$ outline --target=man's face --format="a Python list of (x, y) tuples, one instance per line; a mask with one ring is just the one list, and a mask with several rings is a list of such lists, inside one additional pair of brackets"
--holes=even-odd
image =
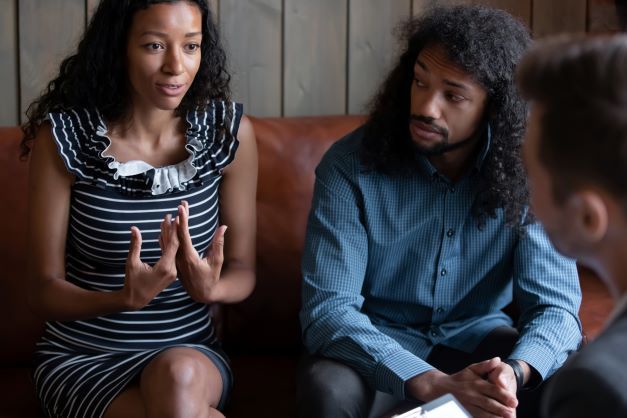
[(410, 135), (418, 150), (429, 155), (437, 155), (458, 147), (476, 133), (484, 117), (487, 99), (487, 92), (472, 76), (451, 62), (443, 48), (438, 44), (425, 47), (419, 54), (414, 65), (414, 79), (411, 89), (411, 105), (409, 127)]
[(576, 229), (572, 227), (574, 223), (573, 217), (577, 215), (568, 205), (556, 202), (553, 191), (553, 180), (550, 173), (539, 159), (539, 147), (541, 139), (541, 123), (543, 110), (540, 105), (534, 104), (531, 111), (523, 145), (523, 158), (527, 173), (531, 197), (531, 204), (534, 213), (542, 223), (552, 243), (559, 251), (568, 256), (576, 257), (578, 252), (577, 243), (580, 241), (577, 236)]

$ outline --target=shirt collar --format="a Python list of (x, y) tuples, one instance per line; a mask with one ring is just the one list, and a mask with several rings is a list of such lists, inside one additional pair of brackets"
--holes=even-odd
[[(473, 172), (479, 172), (484, 162), (489, 151), (491, 146), (492, 136), (491, 128), (488, 123), (485, 134), (485, 139), (479, 153), (476, 158), (473, 168)], [(431, 177), (435, 177), (439, 174), (437, 170), (431, 163), (426, 156), (422, 155), (418, 158), (418, 163), (420, 167), (427, 175)]]

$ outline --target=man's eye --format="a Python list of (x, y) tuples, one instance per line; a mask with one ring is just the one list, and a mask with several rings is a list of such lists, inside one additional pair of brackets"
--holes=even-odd
[(415, 80), (415, 84), (419, 87), (424, 87), (425, 85), (421, 80), (415, 77), (414, 80)]
[(448, 99), (454, 102), (461, 102), (467, 99), (463, 96), (456, 94), (452, 94), (452, 93), (447, 95)]

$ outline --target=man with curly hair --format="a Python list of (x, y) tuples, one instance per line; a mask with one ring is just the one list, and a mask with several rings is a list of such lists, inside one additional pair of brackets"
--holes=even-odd
[[(526, 27), (505, 12), (480, 6), (436, 8), (407, 25), (407, 46), (373, 103), (373, 108), (365, 125), (333, 145), (316, 170), (316, 182), (302, 266), (303, 278), (301, 322), (305, 346), (311, 354), (304, 359), (299, 371), (298, 401), (300, 417), (367, 417), (376, 413), (373, 401), (388, 393), (395, 399), (429, 401), (450, 392), (477, 418), (538, 416), (537, 399), (543, 383), (581, 343), (581, 326), (577, 316), (581, 296), (575, 262), (559, 255), (528, 211), (528, 193), (520, 153), (527, 107), (516, 91), (514, 72), (517, 62), (531, 41)], [(511, 303), (517, 312), (516, 321), (502, 311)]]

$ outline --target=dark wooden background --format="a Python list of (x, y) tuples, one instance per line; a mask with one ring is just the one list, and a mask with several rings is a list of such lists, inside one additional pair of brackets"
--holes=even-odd
[[(613, 0), (211, 0), (230, 59), (235, 99), (244, 103), (246, 113), (258, 116), (282, 116), (363, 113), (365, 105), (394, 61), (398, 51), (393, 29), (403, 20), (418, 14), (431, 4), (480, 3), (502, 8), (519, 17), (531, 27), (535, 37), (540, 37), (563, 32), (600, 32), (617, 30)], [(20, 121), (26, 107), (56, 72), (61, 59), (75, 48), (78, 38), (98, 0), (0, 0), (0, 79), (3, 93), (0, 102), (0, 125), (14, 125)]]

